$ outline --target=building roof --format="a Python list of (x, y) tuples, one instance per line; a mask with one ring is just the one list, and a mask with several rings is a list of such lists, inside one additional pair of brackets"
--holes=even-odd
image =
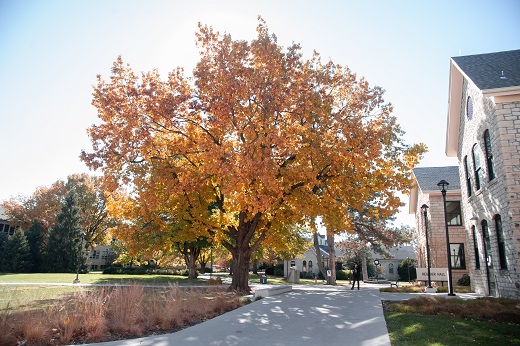
[(441, 189), (436, 185), (442, 180), (446, 180), (450, 185), (445, 189), (450, 190), (460, 190), (460, 179), (459, 175), (458, 166), (448, 166), (446, 167), (422, 167), (414, 168), (413, 171), (414, 174), (419, 187), (423, 192), (428, 191), (438, 191)]
[(417, 183), (410, 191), (409, 200), (409, 214), (416, 214), (419, 192), (420, 189), (422, 193), (436, 193), (440, 194), (440, 188), (436, 185), (442, 180), (446, 180), (449, 184), (447, 188), (446, 187), (447, 193), (460, 193), (461, 187), (459, 174), (457, 166), (448, 166), (444, 167), (418, 167), (413, 169), (413, 174)]
[(462, 72), (481, 90), (485, 90), (512, 87), (520, 85), (520, 50), (513, 50), (511, 51), (499, 52), (466, 56), (453, 57), (452, 59)]
[(402, 245), (388, 248), (385, 249), (390, 253), (390, 257), (385, 256), (372, 250), (370, 250), (372, 258), (381, 260), (390, 259), (395, 261), (398, 260), (400, 261), (406, 259), (407, 257), (415, 259), (416, 255), (415, 251), (411, 245)]

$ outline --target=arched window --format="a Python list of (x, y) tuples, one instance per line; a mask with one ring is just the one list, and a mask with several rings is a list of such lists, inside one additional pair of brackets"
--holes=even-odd
[(464, 158), (464, 167), (465, 173), (466, 185), (467, 189), (468, 197), (472, 197), (472, 193), (471, 178), (469, 173), (468, 158), (466, 155)]
[(491, 269), (493, 268), (493, 264), (491, 251), (490, 240), (488, 225), (487, 221), (485, 220), (481, 221), (483, 240), (484, 246), (484, 250), (485, 258), (488, 268)]
[(306, 272), (307, 270), (307, 261), (305, 260), (303, 260), (302, 269), (303, 272)]
[(389, 263), (388, 270), (389, 268), (389, 274), (394, 274), (394, 265), (393, 263)]
[(476, 234), (476, 230), (475, 226), (472, 226), (472, 232), (474, 249), (475, 263), (475, 269), (480, 269), (480, 257), (479, 252), (477, 239)]
[(466, 108), (466, 115), (469, 120), (471, 120), (473, 116), (473, 104), (472, 100), (470, 96), (467, 97)]
[(495, 177), (494, 167), (493, 162), (493, 154), (489, 132), (487, 129), (484, 133), (484, 140), (486, 156), (486, 160), (488, 176), (489, 180), (493, 180)]
[(479, 148), (477, 144), (475, 144), (472, 149), (473, 162), (474, 168), (475, 181), (476, 185), (476, 190), (479, 190), (481, 186), (482, 176), (481, 164), (480, 159)]
[(313, 272), (313, 264), (311, 260), (308, 262), (308, 272)]
[(506, 252), (504, 236), (501, 219), (501, 215), (496, 215), (495, 218), (495, 225), (497, 237), (498, 247), (498, 251), (500, 263), (500, 269), (507, 269), (507, 263)]

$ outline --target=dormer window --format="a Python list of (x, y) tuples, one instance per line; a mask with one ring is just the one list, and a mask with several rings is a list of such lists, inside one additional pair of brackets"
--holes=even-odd
[(467, 98), (466, 109), (466, 115), (469, 120), (471, 120), (473, 116), (473, 104), (472, 99), (469, 95)]

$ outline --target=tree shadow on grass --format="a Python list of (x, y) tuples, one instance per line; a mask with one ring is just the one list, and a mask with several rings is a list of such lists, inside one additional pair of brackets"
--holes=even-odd
[(207, 286), (208, 284), (207, 280), (199, 279), (188, 279), (187, 277), (179, 276), (153, 275), (146, 276), (142, 275), (121, 275), (119, 276), (113, 276), (105, 278), (101, 278), (94, 281), (95, 284), (106, 285), (159, 285), (166, 286), (170, 285), (189, 286)]

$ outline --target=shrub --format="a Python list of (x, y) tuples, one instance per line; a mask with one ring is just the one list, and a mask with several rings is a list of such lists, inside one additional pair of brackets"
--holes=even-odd
[(337, 270), (336, 273), (336, 279), (339, 280), (349, 280), (348, 275), (346, 270)]
[(398, 269), (398, 273), (401, 280), (406, 281), (411, 281), (416, 279), (417, 278), (416, 269), (416, 260), (412, 258), (409, 258), (404, 260), (399, 264)]
[(218, 277), (215, 279), (212, 278), (208, 279), (208, 284), (211, 285), (222, 285), (222, 279), (219, 277)]
[(143, 275), (147, 274), (149, 275), (153, 274), (158, 275), (182, 275), (187, 276), (187, 270), (181, 270), (170, 268), (155, 268), (146, 266), (144, 267), (131, 267), (111, 266), (103, 270), (103, 274), (118, 274), (139, 275)]
[(470, 276), (468, 274), (464, 274), (458, 281), (457, 284), (461, 286), (470, 286)]
[(279, 264), (278, 266), (277, 264), (274, 270), (274, 276), (283, 277), (284, 275), (284, 266), (283, 264)]

